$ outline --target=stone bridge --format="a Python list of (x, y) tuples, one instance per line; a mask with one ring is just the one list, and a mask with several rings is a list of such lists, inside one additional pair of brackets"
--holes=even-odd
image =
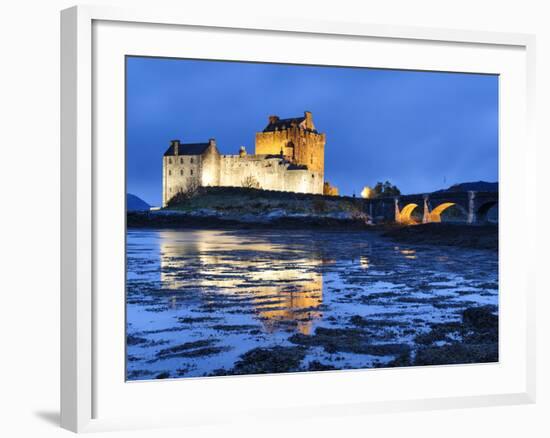
[(436, 192), (428, 194), (404, 195), (393, 197), (362, 200), (364, 211), (375, 221), (393, 221), (404, 224), (416, 222), (411, 215), (416, 211), (422, 214), (422, 223), (441, 222), (441, 214), (448, 208), (455, 206), (461, 210), (470, 224), (486, 222), (489, 210), (498, 203), (498, 192), (463, 191), (465, 192)]

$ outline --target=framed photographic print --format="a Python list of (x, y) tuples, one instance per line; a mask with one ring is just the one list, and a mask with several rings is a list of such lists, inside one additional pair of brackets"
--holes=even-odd
[(534, 147), (531, 133), (534, 41), (532, 36), (293, 20), (200, 17), (170, 12), (77, 7), (62, 11), (62, 426), (75, 431), (197, 424), (238, 418), (280, 415), (304, 416), (532, 402), (534, 398), (533, 284), (529, 256), (534, 237)]

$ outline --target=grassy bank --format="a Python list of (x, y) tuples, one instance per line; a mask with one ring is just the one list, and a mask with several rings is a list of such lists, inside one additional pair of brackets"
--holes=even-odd
[(275, 191), (235, 187), (200, 187), (193, 196), (182, 196), (178, 199), (171, 201), (165, 210), (188, 212), (204, 210), (212, 210), (222, 213), (251, 214), (264, 214), (276, 211), (283, 211), (289, 214), (306, 214), (310, 215), (335, 214), (361, 215), (361, 199), (349, 197), (339, 197), (311, 194)]
[(180, 227), (223, 228), (337, 228), (354, 229), (367, 227), (368, 218), (361, 208), (361, 200), (353, 198), (271, 191), (245, 188), (221, 187), (199, 188), (192, 196), (182, 196), (171, 201), (167, 207), (159, 211), (147, 212), (130, 212), (127, 216), (129, 227)]

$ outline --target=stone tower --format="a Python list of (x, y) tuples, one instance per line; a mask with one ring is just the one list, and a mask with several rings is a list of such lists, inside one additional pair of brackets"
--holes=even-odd
[(318, 133), (314, 125), (311, 112), (305, 111), (303, 117), (281, 119), (276, 115), (269, 116), (268, 124), (262, 132), (256, 133), (255, 146), (255, 153), (258, 155), (283, 155), (285, 159), (294, 164), (300, 166), (306, 166), (311, 171), (324, 175), (324, 150), (326, 139), (325, 133)]

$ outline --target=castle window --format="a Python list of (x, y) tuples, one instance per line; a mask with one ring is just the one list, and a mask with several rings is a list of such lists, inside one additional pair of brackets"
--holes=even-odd
[(172, 171), (170, 169), (168, 173), (169, 175), (170, 177), (172, 175)]
[(193, 175), (193, 169), (191, 169), (190, 172), (191, 175)]
[(180, 175), (183, 176), (183, 170), (180, 170)]
[(192, 158), (190, 158), (190, 163), (193, 163), (194, 161), (194, 159)]
[(168, 160), (169, 165), (170, 164), (172, 164), (172, 160), (170, 157)]
[(314, 174), (310, 175), (313, 177), (311, 178), (314, 178)]
[(180, 158), (180, 164), (183, 164), (183, 158)]
[(172, 192), (172, 188), (170, 186), (169, 190), (170, 194)]

